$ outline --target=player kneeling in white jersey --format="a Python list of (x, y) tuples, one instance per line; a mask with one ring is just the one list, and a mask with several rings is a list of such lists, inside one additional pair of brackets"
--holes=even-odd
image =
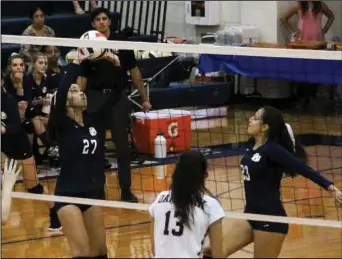
[(169, 191), (161, 192), (150, 206), (149, 211), (153, 218), (151, 222), (152, 234), (154, 236), (152, 248), (155, 258), (199, 258), (202, 251), (205, 236), (208, 232), (209, 234), (213, 258), (224, 258), (222, 240), (222, 220), (225, 216), (224, 211), (219, 202), (214, 198), (209, 196), (205, 186), (205, 180), (208, 176), (207, 169), (207, 162), (204, 156), (198, 151), (187, 151), (181, 155), (175, 169), (172, 178), (172, 183)]

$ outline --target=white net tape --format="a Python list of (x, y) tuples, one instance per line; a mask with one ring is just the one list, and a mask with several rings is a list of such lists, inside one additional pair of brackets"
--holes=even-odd
[[(45, 195), (27, 193), (19, 192), (13, 192), (11, 197), (15, 198), (44, 201), (59, 202), (80, 204), (87, 205), (99, 206), (124, 209), (136, 210), (140, 210), (147, 211), (149, 206), (148, 204), (134, 204), (126, 202), (111, 201), (92, 199), (59, 196)], [(243, 213), (231, 212), (226, 212), (226, 217), (230, 218), (250, 220), (261, 221), (265, 221), (279, 223), (284, 223), (316, 226), (338, 228), (342, 228), (342, 222), (340, 221), (325, 220), (300, 218), (263, 215)]]
[(338, 51), (299, 50), (294, 49), (258, 48), (237, 47), (227, 46), (205, 45), (183, 44), (151, 43), (142, 42), (110, 41), (82, 40), (78, 39), (56, 38), (26, 36), (2, 35), (1, 37), (2, 43), (21, 44), (31, 44), (35, 45), (39, 42), (40, 45), (62, 46), (67, 47), (93, 47), (95, 44), (98, 48), (117, 49), (126, 49), (130, 50), (134, 49), (141, 50), (149, 50), (165, 52), (195, 53), (200, 54), (236, 55), (245, 56), (272, 57), (278, 57), (312, 59), (342, 60), (342, 52)]

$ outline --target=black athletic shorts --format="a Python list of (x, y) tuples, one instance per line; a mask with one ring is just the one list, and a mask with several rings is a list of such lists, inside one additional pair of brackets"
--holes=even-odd
[[(258, 221), (248, 220), (249, 223), (253, 230), (278, 233), (287, 234), (289, 230), (289, 225), (285, 223), (278, 223), (263, 221)], [(269, 206), (271, 207), (267, 209), (263, 208), (262, 210), (256, 209), (250, 207), (246, 207), (244, 212), (246, 213), (255, 214), (267, 215), (278, 216), (286, 216), (286, 212), (282, 206), (272, 206), (274, 207)]]
[(20, 160), (24, 160), (29, 158), (32, 157), (32, 150), (30, 142), (28, 137), (24, 130), (20, 130), (18, 133), (8, 136), (2, 136), (1, 139), (1, 151), (10, 159)]
[[(103, 188), (97, 190), (81, 193), (76, 194), (60, 193), (55, 193), (55, 195), (60, 196), (65, 196), (79, 198), (98, 199), (104, 200), (105, 198), (105, 193)], [(69, 205), (73, 205), (77, 207), (82, 211), (80, 212), (84, 212), (86, 211), (94, 205), (87, 205), (72, 203), (67, 203), (55, 202), (55, 206), (56, 210), (57, 211), (63, 207)]]

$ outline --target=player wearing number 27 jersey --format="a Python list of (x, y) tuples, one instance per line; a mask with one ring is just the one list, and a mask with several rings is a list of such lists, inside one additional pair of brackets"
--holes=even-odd
[[(104, 154), (103, 148), (98, 145), (98, 141), (97, 132), (95, 128), (88, 125), (83, 126), (66, 114), (66, 105), (70, 95), (78, 90), (72, 86), (80, 72), (79, 65), (71, 63), (68, 68), (67, 73), (62, 82), (54, 98), (53, 109), (49, 121), (53, 121), (57, 124), (54, 128), (56, 132), (56, 141), (58, 142), (60, 153), (61, 171), (56, 184), (55, 195), (70, 195), (89, 192), (96, 190), (100, 190), (104, 188), (105, 181), (104, 170), (102, 166)], [(86, 104), (86, 99), (84, 95), (84, 101)]]
[[(154, 238), (155, 254), (155, 258), (198, 258), (202, 250), (205, 237), (209, 231), (210, 242), (219, 246), (218, 251), (222, 242), (222, 229), (220, 225), (216, 224), (216, 226), (212, 227), (215, 223), (220, 223), (225, 214), (223, 209), (218, 201), (210, 196), (197, 191), (199, 187), (203, 187), (206, 170), (196, 170), (196, 163), (200, 165), (204, 163), (205, 159), (199, 152), (191, 151), (182, 155), (174, 173), (171, 190), (162, 192), (157, 197), (155, 201), (149, 206), (149, 211), (153, 219), (152, 223), (154, 228), (153, 232)], [(191, 186), (187, 184), (192, 179), (194, 183)], [(193, 168), (186, 166), (187, 162), (189, 166), (192, 164)], [(196, 185), (196, 180), (201, 185)], [(217, 256), (221, 254), (216, 251)], [(197, 175), (202, 173), (202, 177)], [(193, 159), (193, 163), (189, 162)], [(188, 172), (185, 168), (189, 168)]]
[[(55, 194), (59, 196), (69, 196), (77, 198), (105, 199), (104, 188), (105, 181), (104, 168), (104, 147), (98, 144), (97, 129), (88, 124), (82, 125), (77, 121), (81, 120), (87, 103), (86, 95), (81, 91), (79, 86), (74, 84), (79, 74), (80, 66), (80, 62), (77, 58), (68, 66), (67, 73), (63, 79), (61, 84), (52, 100), (51, 110), (48, 125), (48, 129), (49, 137), (59, 145), (61, 169), (55, 188)], [(56, 202), (55, 206), (74, 258), (83, 258), (87, 257), (98, 258), (107, 258), (106, 238), (102, 211), (101, 207), (95, 206), (60, 202)], [(79, 58), (83, 57), (79, 53)]]

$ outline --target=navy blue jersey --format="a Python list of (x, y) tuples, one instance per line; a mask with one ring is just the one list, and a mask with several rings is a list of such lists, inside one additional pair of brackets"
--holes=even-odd
[(23, 101), (27, 101), (27, 102), (31, 101), (31, 87), (27, 79), (27, 76), (24, 76), (23, 79), (23, 85), (24, 94), (23, 96), (17, 95), (17, 91), (12, 82), (10, 75), (8, 75), (4, 77), (4, 87), (9, 94), (14, 97), (17, 102)]
[(8, 93), (2, 90), (1, 93), (1, 119), (2, 127), (3, 125), (6, 129), (6, 134), (5, 134), (1, 137), (4, 138), (10, 135), (14, 135), (23, 130), (21, 126), (21, 122), (19, 113), (18, 106), (14, 97)]
[(17, 102), (15, 98), (8, 93), (2, 90), (1, 95), (1, 124), (6, 130), (5, 134), (1, 134), (1, 149), (9, 158), (18, 159), (22, 160), (32, 156), (31, 148), (28, 137), (21, 125), (21, 122)]
[(53, 91), (57, 90), (59, 86), (60, 85), (64, 75), (65, 75), (66, 71), (63, 66), (59, 66), (59, 72), (57, 72), (49, 68), (46, 73), (46, 85), (48, 89), (48, 90)]
[(320, 186), (325, 189), (332, 183), (326, 179), (317, 172), (302, 162), (278, 144), (270, 140), (269, 139), (266, 143), (255, 150), (253, 148), (254, 143), (248, 147), (242, 159), (240, 164), (244, 182), (247, 208), (254, 208), (259, 213), (278, 208), (281, 204), (280, 193), (281, 181), (283, 172), (292, 172), (297, 173), (311, 180)]
[(48, 92), (48, 89), (46, 85), (46, 78), (47, 77), (43, 76), (41, 81), (39, 85), (36, 82), (33, 76), (33, 74), (28, 74), (26, 77), (26, 84), (28, 84), (31, 90), (31, 100), (38, 100), (44, 98)]
[(61, 168), (60, 174), (57, 180), (55, 193), (58, 195), (80, 193), (91, 191), (97, 189), (103, 188), (105, 183), (104, 166), (104, 147), (99, 146), (97, 130), (93, 127), (83, 126), (79, 124), (74, 120), (67, 116), (65, 112), (68, 92), (71, 84), (75, 82), (79, 72), (79, 66), (73, 63), (68, 66), (68, 70), (56, 94), (56, 102), (54, 112), (50, 114), (55, 117), (53, 119), (58, 121), (57, 134), (57, 140), (59, 148)]

